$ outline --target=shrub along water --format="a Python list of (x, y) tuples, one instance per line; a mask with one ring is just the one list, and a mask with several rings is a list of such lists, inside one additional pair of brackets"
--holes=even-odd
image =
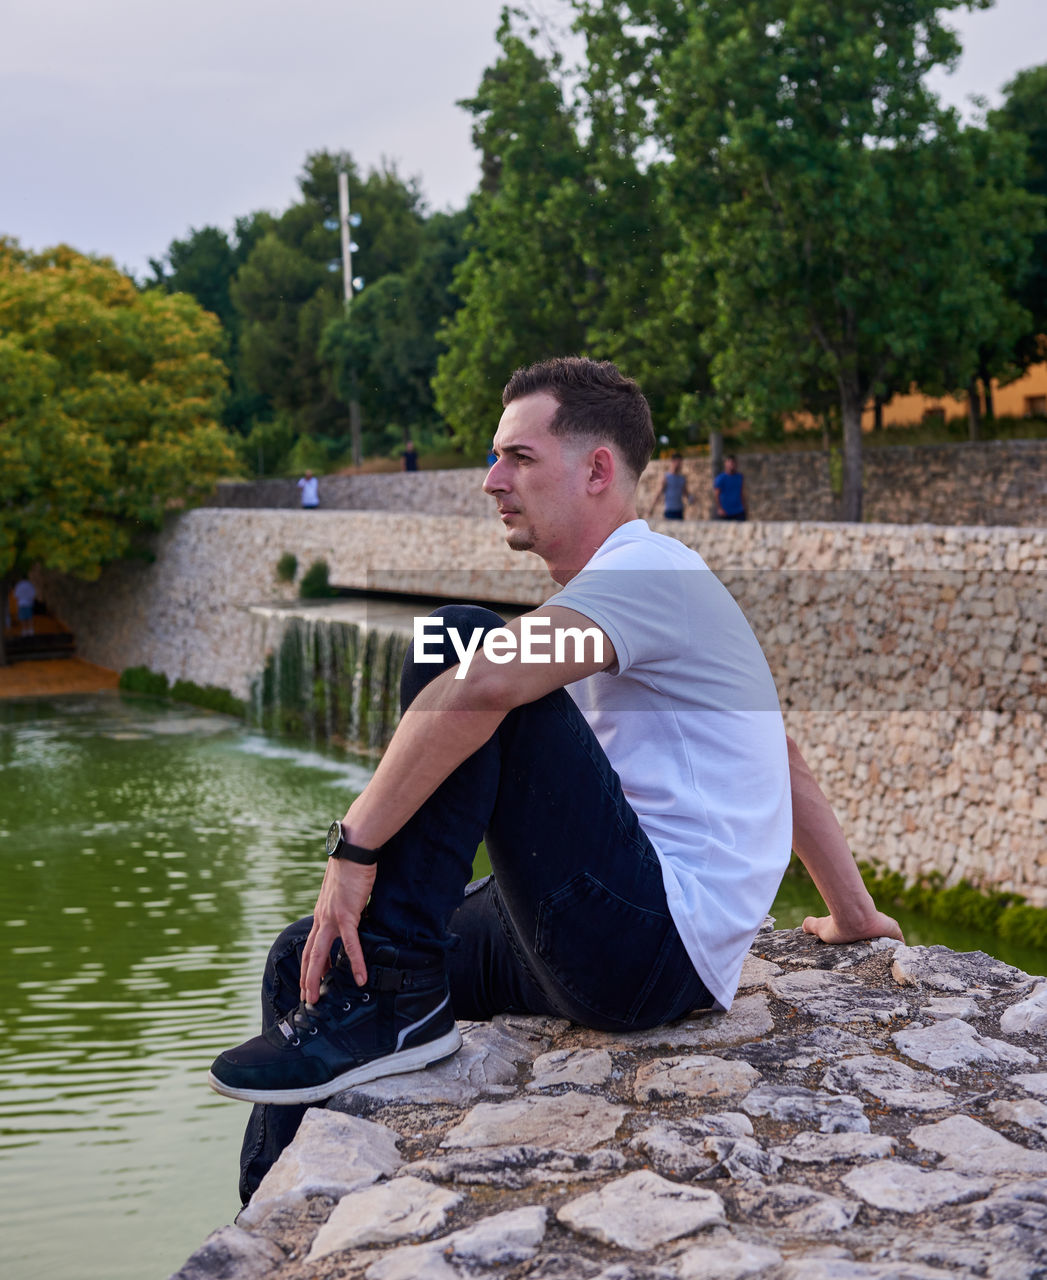
[(178, 680), (171, 686), (165, 674), (152, 671), (143, 665), (124, 669), (119, 678), (119, 688), (124, 691), (171, 699), (240, 718), (246, 718), (247, 708), (243, 700), (236, 698), (229, 690), (213, 685), (201, 686), (192, 681)]
[(145, 666), (134, 666), (126, 669), (120, 674), (118, 685), (121, 690), (161, 697), (167, 696), (169, 691), (169, 683), (166, 674), (154, 672)]
[(984, 890), (962, 881), (945, 889), (942, 875), (934, 873), (913, 884), (907, 884), (900, 873), (887, 871), (862, 862), (860, 868), (865, 882), (878, 901), (890, 902), (921, 913), (937, 921), (954, 923), (989, 932), (1018, 945), (1047, 950), (1047, 909), (1031, 906), (1017, 895), (991, 890)]
[[(933, 873), (910, 885), (900, 873), (863, 861), (858, 864), (864, 881), (879, 906), (887, 912), (905, 911), (941, 926), (980, 933), (1007, 943), (1015, 950), (1043, 953), (1029, 958), (1038, 964), (1037, 972), (1042, 972), (1047, 952), (1047, 909), (1032, 906), (1018, 895), (977, 887), (963, 881), (945, 888), (942, 874)], [(806, 873), (794, 854), (787, 875), (788, 883), (809, 882)], [(954, 949), (963, 942), (948, 940)]]
[(299, 586), (300, 598), (309, 599), (328, 598), (337, 594), (336, 590), (329, 583), (329, 568), (326, 560), (319, 560), (312, 563), (302, 576)]

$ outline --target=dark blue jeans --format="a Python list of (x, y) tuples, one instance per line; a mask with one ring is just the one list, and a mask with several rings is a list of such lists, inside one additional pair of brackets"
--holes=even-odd
[[(444, 954), (455, 1013), (459, 1019), (487, 1019), (501, 1012), (551, 1013), (599, 1030), (623, 1031), (659, 1025), (714, 1002), (683, 947), (667, 906), (660, 864), (598, 740), (566, 691), (561, 689), (509, 712), (490, 739), (462, 763), (382, 850), (374, 890), (361, 928), (369, 935)], [(262, 983), (263, 1026), (270, 1026), (299, 1002), (298, 961), (311, 923), (307, 918), (284, 931), (271, 950)], [(249, 1192), (295, 1132), (304, 1107), (256, 1107), (244, 1141), (242, 1192)], [(442, 663), (421, 664), (408, 655), (401, 681), (401, 707), (406, 708), (429, 681), (457, 660), (445, 629), (456, 626), (464, 641), (476, 626), (485, 631), (503, 625), (496, 613), (458, 604), (437, 610), (445, 625)], [(494, 875), (467, 893), (475, 851), (484, 839)]]

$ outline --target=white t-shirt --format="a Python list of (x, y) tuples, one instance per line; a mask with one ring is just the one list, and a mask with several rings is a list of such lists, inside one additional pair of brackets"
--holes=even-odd
[(598, 624), (614, 645), (617, 666), (567, 686), (600, 742), (661, 862), (669, 910), (695, 968), (721, 1007), (730, 1007), (746, 954), (772, 903), (789, 858), (791, 843), (791, 795), (785, 735), (775, 686), (763, 652), (738, 605), (696, 552), (634, 520), (616, 529), (577, 576), (546, 603), (572, 609)]
[(301, 493), (301, 506), (306, 507), (318, 507), (318, 480), (316, 476), (300, 478), (297, 483)]

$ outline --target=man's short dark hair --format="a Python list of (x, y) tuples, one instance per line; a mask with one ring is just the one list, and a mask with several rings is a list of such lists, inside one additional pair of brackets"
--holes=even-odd
[(550, 434), (560, 436), (580, 436), (614, 444), (636, 478), (642, 473), (653, 453), (655, 440), (649, 404), (635, 381), (624, 376), (612, 362), (578, 357), (557, 357), (515, 371), (504, 388), (502, 399), (503, 406), (532, 394), (549, 393), (560, 405), (549, 425)]

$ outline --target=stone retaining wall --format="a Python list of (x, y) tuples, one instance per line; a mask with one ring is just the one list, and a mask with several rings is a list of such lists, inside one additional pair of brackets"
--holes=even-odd
[[(1017, 892), (1039, 907), (1047, 901), (1047, 529), (967, 528), (685, 522), (658, 526), (697, 549), (737, 595), (764, 647), (779, 686), (786, 722), (836, 807), (856, 853), (913, 879), (936, 870), (948, 879)], [(342, 586), (529, 604), (541, 602), (552, 585), (536, 561), (507, 552), (496, 519), (371, 512), (238, 511), (210, 507), (175, 519), (157, 543), (155, 564), (113, 565), (95, 585), (50, 576), (40, 581), (45, 599), (74, 631), (81, 656), (115, 669), (142, 663), (176, 678), (219, 684), (245, 697), (265, 658), (266, 624), (249, 606), (293, 599), (294, 588), (277, 585), (274, 568), (282, 552), (295, 552), (301, 570), (316, 558), (327, 558), (332, 581)]]
[[(863, 471), (863, 507), (866, 521), (905, 524), (1040, 526), (1047, 524), (1047, 441), (1016, 441), (915, 447), (865, 448)], [(739, 457), (739, 469), (744, 473), (749, 517), (761, 521), (829, 521), (839, 519), (839, 499), (833, 494), (830, 455), (821, 451), (800, 453), (746, 454)], [(701, 494), (701, 502), (692, 509), (695, 517), (710, 515), (711, 476), (706, 459), (687, 459), (684, 467), (692, 494)], [(667, 463), (654, 463), (643, 480), (653, 497)]]
[[(915, 447), (867, 448), (864, 455), (865, 514), (868, 521), (911, 524), (1047, 526), (1047, 440), (1030, 440)], [(368, 510), (483, 517), (492, 503), (481, 491), (484, 469), (321, 477), (321, 506), (327, 509)], [(750, 518), (762, 521), (831, 521), (839, 518), (839, 503), (832, 490), (830, 454), (818, 451), (791, 453), (747, 453), (738, 461), (745, 478)], [(290, 509), (299, 507), (299, 494), (294, 479), (271, 479), (248, 483), (219, 485), (213, 506)], [(700, 498), (688, 514), (700, 520), (712, 515), (710, 467), (706, 458), (688, 458), (684, 466), (692, 496)], [(651, 464), (641, 481), (640, 510), (646, 514), (668, 463), (660, 460)]]
[[(320, 507), (324, 510), (371, 510), (438, 515), (485, 516), (493, 506), (491, 499), (484, 495), (481, 487), (486, 471), (480, 467), (450, 470), (319, 476)], [(243, 483), (220, 483), (208, 505), (244, 509), (300, 509), (300, 496), (295, 479), (272, 478)]]

